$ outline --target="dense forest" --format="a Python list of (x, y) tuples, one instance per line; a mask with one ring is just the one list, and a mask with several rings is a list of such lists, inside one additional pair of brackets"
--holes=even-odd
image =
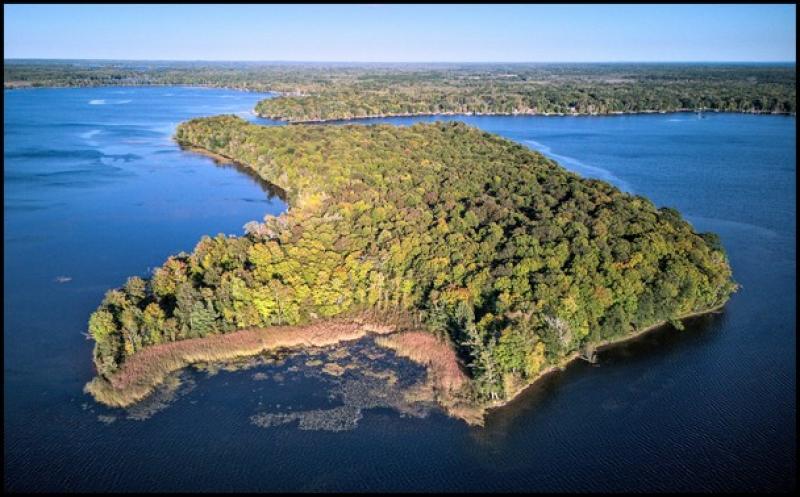
[(416, 124), (409, 127), (347, 125), (258, 127), (231, 115), (191, 120), (179, 126), (175, 138), (183, 144), (232, 158), (283, 190), (290, 207), (285, 214), (246, 224), (243, 236), (203, 237), (192, 253), (172, 256), (147, 279), (131, 276), (123, 287), (109, 291), (89, 322), (89, 334), (95, 341), (94, 359), (100, 376), (112, 375), (129, 356), (153, 344), (226, 333), (244, 328), (307, 323), (369, 309), (415, 313), (428, 331), (452, 342), (471, 371), (470, 398), (477, 402), (501, 399), (544, 368), (579, 350), (591, 355), (592, 345), (725, 303), (735, 288), (727, 258), (715, 234), (699, 234), (672, 208), (657, 208), (644, 197), (629, 195), (602, 181), (583, 179), (519, 144), (459, 123)]
[(602, 114), (626, 112), (659, 112), (700, 109), (743, 112), (796, 113), (796, 73), (794, 64), (438, 64), (392, 64), (232, 63), (73, 61), (4, 61), (4, 87), (9, 88), (37, 86), (170, 85), (197, 85), (278, 92), (281, 96), (260, 102), (256, 111), (264, 117), (299, 122), (386, 115), (456, 113), (549, 114)]
[(797, 111), (794, 71), (726, 71), (716, 68), (674, 70), (668, 71), (661, 66), (639, 67), (613, 72), (603, 72), (594, 67), (587, 66), (588, 73), (544, 74), (507, 70), (471, 76), (456, 72), (449, 77), (435, 78), (429, 75), (421, 75), (415, 79), (394, 77), (362, 78), (356, 81), (342, 81), (299, 95), (293, 94), (260, 101), (255, 110), (263, 117), (294, 122), (335, 120), (377, 116), (432, 114), (598, 114), (708, 110), (716, 111), (793, 113)]

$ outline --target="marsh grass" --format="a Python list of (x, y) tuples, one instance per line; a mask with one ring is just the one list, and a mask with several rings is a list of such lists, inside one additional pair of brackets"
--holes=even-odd
[(278, 326), (266, 328), (252, 328), (225, 334), (186, 340), (148, 347), (129, 357), (117, 372), (108, 378), (97, 376), (85, 386), (84, 391), (90, 394), (100, 403), (114, 407), (127, 407), (145, 398), (173, 372), (192, 364), (227, 361), (241, 357), (256, 355), (266, 351), (304, 347), (321, 347), (358, 339), (369, 333), (376, 334), (393, 333), (398, 327), (391, 320), (371, 321), (373, 315), (366, 315), (322, 321), (303, 326)]
[(428, 374), (428, 382), (409, 392), (408, 400), (415, 398), (422, 399), (432, 397), (452, 416), (459, 418), (471, 425), (483, 425), (485, 407), (469, 402), (465, 395), (471, 381), (464, 371), (454, 348), (447, 342), (425, 331), (406, 331), (377, 337), (375, 341), (377, 345), (393, 350), (399, 356), (407, 358), (426, 367)]
[(469, 378), (463, 371), (454, 349), (446, 342), (437, 338), (433, 334), (422, 331), (409, 331), (400, 333), (377, 337), (376, 344), (394, 350), (397, 355), (404, 357), (427, 367), (429, 372), (435, 379), (436, 385), (443, 391), (454, 393), (462, 390), (465, 385), (469, 383)]

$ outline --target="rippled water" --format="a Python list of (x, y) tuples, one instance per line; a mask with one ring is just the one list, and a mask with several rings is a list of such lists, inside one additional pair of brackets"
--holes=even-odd
[[(711, 114), (704, 119), (688, 114), (585, 118), (465, 117), (458, 118), (539, 150), (580, 174), (608, 180), (626, 190), (679, 209), (698, 229), (718, 232), (731, 258), (735, 279), (743, 285), (722, 314), (693, 319), (682, 333), (668, 328), (601, 354), (599, 365), (577, 364), (529, 389), (510, 406), (490, 413), (485, 428), (470, 428), (433, 410), (403, 412), (385, 398), (376, 401), (377, 384), (349, 369), (341, 377), (313, 372), (302, 355), (214, 374), (193, 369), (179, 373), (184, 382), (132, 412), (99, 407), (80, 390), (92, 376), (91, 345), (82, 335), (87, 318), (107, 289), (162, 263), (169, 254), (191, 249), (203, 234), (240, 233), (245, 222), (286, 208), (278, 198), (269, 198), (258, 183), (236, 169), (215, 166), (210, 159), (181, 151), (169, 138), (177, 123), (192, 116), (234, 113), (253, 119), (249, 111), (263, 95), (222, 90), (162, 88), (45, 89), (4, 92), (4, 435), (4, 487), (11, 490), (774, 490), (796, 487), (795, 317), (796, 231), (796, 120), (788, 117)], [(390, 355), (375, 361), (393, 360), (404, 381), (413, 381), (418, 369)], [(317, 412), (349, 405), (336, 411), (341, 424), (320, 423)], [(432, 118), (380, 120), (400, 124)], [(351, 355), (371, 350), (362, 342)], [(348, 429), (305, 429), (301, 427), (344, 427)]]

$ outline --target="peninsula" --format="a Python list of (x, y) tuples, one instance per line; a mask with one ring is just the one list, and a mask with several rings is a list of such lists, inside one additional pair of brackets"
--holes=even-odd
[(584, 179), (519, 144), (459, 123), (416, 124), (410, 127), (349, 125), (257, 126), (231, 115), (189, 120), (178, 127), (175, 138), (182, 145), (234, 160), (284, 191), (289, 211), (247, 224), (244, 236), (204, 237), (192, 253), (172, 256), (146, 280), (132, 276), (122, 288), (110, 290), (89, 323), (98, 375), (86, 388), (99, 402), (125, 406), (145, 396), (165, 373), (195, 361), (251, 354), (276, 347), (326, 344), (379, 332), (378, 342), (429, 366), (441, 404), (470, 422), (479, 423), (484, 408), (506, 400), (547, 370), (581, 354), (590, 356), (597, 345), (625, 338), (656, 324), (722, 306), (736, 288), (727, 259), (716, 234), (699, 234), (672, 208), (657, 208), (645, 198), (624, 193), (604, 181)]

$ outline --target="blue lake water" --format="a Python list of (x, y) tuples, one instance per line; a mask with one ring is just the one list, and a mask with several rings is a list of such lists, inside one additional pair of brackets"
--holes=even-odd
[[(4, 90), (4, 485), (7, 490), (51, 491), (66, 490), (339, 490), (492, 490), (784, 490), (796, 487), (796, 119), (791, 117), (726, 114), (679, 114), (577, 118), (464, 116), (456, 118), (537, 149), (571, 169), (680, 210), (700, 231), (717, 231), (729, 254), (736, 280), (743, 286), (720, 314), (690, 320), (684, 331), (664, 329), (602, 353), (597, 366), (579, 362), (529, 389), (510, 405), (489, 414), (485, 428), (471, 428), (434, 410), (421, 417), (384, 407), (364, 408), (356, 425), (341, 431), (300, 429), (292, 423), (264, 428), (251, 422), (252, 416), (266, 410), (315, 408), (336, 403), (327, 396), (330, 385), (319, 378), (289, 372), (291, 362), (211, 375), (193, 370), (182, 373), (185, 387), (168, 406), (145, 418), (97, 405), (81, 389), (92, 376), (91, 344), (83, 335), (88, 317), (108, 289), (161, 264), (169, 254), (191, 250), (203, 234), (239, 234), (245, 222), (281, 212), (286, 206), (245, 173), (179, 149), (169, 138), (178, 122), (196, 116), (233, 112), (260, 123), (249, 113), (262, 94), (191, 87)], [(435, 118), (393, 118), (374, 120), (402, 125)]]

